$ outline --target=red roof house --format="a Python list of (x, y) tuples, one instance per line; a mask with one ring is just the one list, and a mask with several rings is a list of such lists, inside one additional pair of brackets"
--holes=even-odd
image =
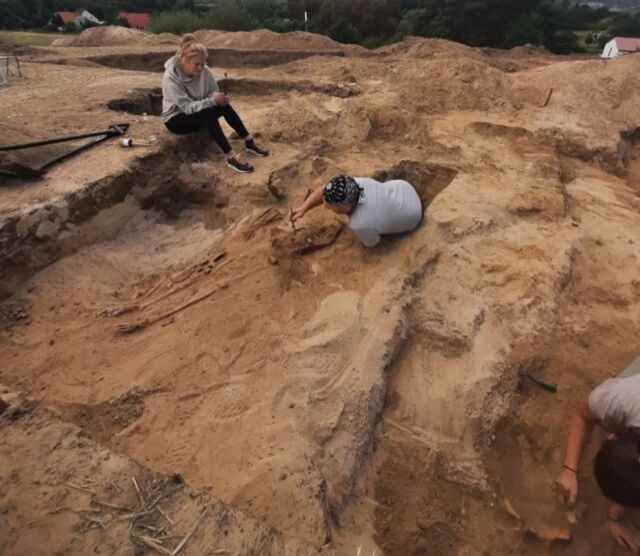
[(146, 13), (120, 12), (117, 19), (126, 21), (128, 23), (129, 27), (142, 30), (145, 30), (148, 26), (151, 19), (151, 15)]
[(614, 37), (617, 44), (619, 51), (624, 52), (633, 52), (640, 51), (640, 38), (618, 37)]
[(59, 11), (54, 13), (54, 15), (58, 17), (62, 22), (64, 25), (71, 23), (75, 20), (78, 15), (74, 12), (63, 11)]
[(616, 58), (628, 54), (640, 52), (640, 38), (622, 37), (615, 37), (605, 45), (601, 58)]

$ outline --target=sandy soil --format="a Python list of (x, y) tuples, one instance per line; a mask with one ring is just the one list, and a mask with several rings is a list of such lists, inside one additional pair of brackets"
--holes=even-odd
[(142, 41), (153, 34), (139, 30), (117, 26), (102, 26), (88, 29), (76, 36), (72, 36), (60, 38), (54, 41), (50, 46), (59, 47), (67, 47), (71, 46), (82, 47), (114, 46), (121, 45), (134, 44)]
[[(638, 149), (634, 134), (640, 114), (636, 91), (640, 61), (632, 57), (613, 62), (557, 58), (543, 52), (484, 52), (444, 42), (412, 39), (365, 57), (314, 57), (262, 69), (230, 69), (230, 77), (253, 80), (234, 92), (236, 108), (274, 155), (256, 162), (256, 174), (241, 177), (227, 172), (214, 148), (200, 150), (168, 138), (156, 118), (109, 112), (107, 102), (159, 84), (159, 73), (29, 62), (25, 79), (0, 92), (9, 127), (37, 136), (129, 119), (134, 136), (161, 138), (151, 153), (103, 146), (54, 168), (41, 182), (3, 187), (0, 216), (5, 222), (40, 205), (68, 202), (96, 184), (126, 187), (121, 199), (79, 222), (58, 221), (57, 233), (41, 238), (10, 236), (25, 245), (19, 267), (15, 257), (1, 276), (6, 299), (0, 307), (0, 381), (34, 401), (20, 413), (1, 417), (3, 464), (9, 474), (23, 460), (44, 460), (41, 428), (74, 426), (103, 452), (160, 477), (182, 476), (191, 490), (238, 514), (238, 523), (259, 523), (279, 539), (264, 549), (254, 543), (228, 548), (232, 554), (459, 555), (561, 554), (586, 556), (616, 553), (604, 529), (604, 504), (586, 463), (581, 474), (581, 504), (573, 515), (557, 505), (551, 486), (561, 462), (566, 420), (589, 389), (624, 366), (639, 351), (640, 291), (636, 277), (640, 222)], [(287, 224), (287, 210), (336, 172), (408, 178), (418, 188), (426, 207), (424, 224), (411, 235), (387, 239), (372, 251), (362, 248), (337, 218), (320, 210), (307, 216), (297, 232)], [(32, 478), (15, 471), (0, 500), (8, 520), (2, 524), (6, 554), (27, 554), (29, 538), (54, 538), (60, 554), (84, 554), (116, 538), (132, 551), (126, 532), (110, 526), (80, 529), (65, 515), (35, 523), (21, 505), (26, 496), (44, 512), (69, 492), (64, 467), (83, 459), (71, 450), (64, 458), (32, 467)], [(184, 553), (213, 555), (221, 532), (205, 519)], [(519, 379), (523, 369), (559, 386), (553, 395)], [(106, 462), (92, 466), (92, 490), (113, 480)], [(553, 530), (572, 532), (573, 541), (554, 540)], [(339, 88), (305, 87), (304, 83), (331, 84)], [(21, 282), (11, 276), (35, 269)], [(85, 239), (65, 244), (67, 233)], [(185, 524), (199, 513), (191, 506)], [(49, 484), (45, 494), (35, 480)]]
[[(351, 52), (365, 52), (364, 48), (344, 45), (333, 40), (326, 36), (304, 32), (277, 33), (264, 29), (254, 31), (227, 32), (223, 31), (202, 30), (195, 33), (197, 39), (208, 47), (219, 48), (249, 49), (286, 50), (340, 50), (345, 49)], [(58, 39), (52, 43), (52, 47), (102, 47), (126, 45), (140, 45), (178, 44), (181, 37), (168, 33), (163, 33), (158, 35), (134, 29), (130, 29), (117, 26), (104, 26), (85, 30), (80, 35)]]

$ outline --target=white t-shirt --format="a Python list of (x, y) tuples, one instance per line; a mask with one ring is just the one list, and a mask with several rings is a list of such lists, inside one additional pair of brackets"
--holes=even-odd
[(423, 211), (421, 201), (412, 185), (403, 180), (393, 180), (382, 183), (370, 178), (356, 177), (355, 180), (363, 190), (357, 206), (350, 217), (349, 226), (366, 247), (373, 247), (379, 243), (381, 235), (406, 232), (414, 230), (421, 222)]
[(610, 432), (621, 433), (629, 429), (635, 429), (640, 431), (640, 375), (636, 374), (628, 377), (609, 379), (594, 389), (588, 399), (589, 412), (599, 420), (603, 427)]

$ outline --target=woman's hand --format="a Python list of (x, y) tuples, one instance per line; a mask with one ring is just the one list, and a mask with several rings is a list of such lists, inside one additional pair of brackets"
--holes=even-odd
[(576, 501), (578, 493), (578, 487), (577, 474), (571, 470), (564, 468), (556, 480), (556, 485), (557, 485), (564, 502), (570, 506), (574, 505)]
[(619, 545), (626, 548), (636, 555), (640, 552), (640, 539), (635, 531), (626, 526), (622, 523), (618, 521), (608, 520), (607, 522), (607, 526), (611, 535)]
[(227, 105), (229, 100), (228, 96), (224, 93), (220, 92), (215, 92), (212, 96), (212, 98), (215, 104), (219, 106), (223, 106)]
[(298, 220), (303, 217), (306, 213), (308, 209), (306, 206), (307, 205), (303, 205), (299, 207), (294, 209), (291, 216), (291, 220), (294, 222)]

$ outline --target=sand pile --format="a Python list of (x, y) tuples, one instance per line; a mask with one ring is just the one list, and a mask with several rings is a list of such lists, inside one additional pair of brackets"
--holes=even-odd
[(476, 49), (454, 42), (442, 39), (426, 39), (418, 37), (408, 37), (403, 41), (376, 49), (374, 52), (381, 55), (402, 55), (410, 57), (428, 58), (435, 57), (469, 57), (480, 58), (481, 54)]
[(180, 42), (181, 36), (170, 33), (161, 33), (159, 34), (148, 34), (144, 37), (144, 41), (150, 44), (177, 44)]
[(443, 39), (427, 39), (416, 37), (409, 37), (401, 42), (383, 47), (372, 52), (376, 55), (428, 59), (442, 58), (471, 59), (482, 61), (499, 70), (510, 73), (545, 65), (546, 61), (551, 54), (544, 48), (527, 45), (509, 50), (490, 48), (475, 48)]
[[(354, 53), (367, 53), (364, 48), (353, 45), (344, 45), (322, 35), (298, 31), (289, 33), (278, 33), (264, 29), (259, 30), (232, 32), (213, 30), (201, 30), (194, 33), (198, 40), (210, 48), (246, 49), (251, 50), (298, 50), (325, 51), (344, 50)], [(117, 26), (105, 26), (85, 30), (80, 35), (58, 39), (51, 44), (55, 46), (73, 46), (77, 47), (112, 46), (142, 44), (177, 44), (180, 40), (180, 36), (169, 33), (155, 34)]]
[[(632, 128), (640, 123), (640, 112), (635, 99), (635, 93), (640, 85), (638, 74), (640, 67), (640, 60), (636, 57), (630, 56), (614, 61), (591, 60), (585, 61), (569, 61), (562, 63), (554, 63), (545, 67), (523, 72), (513, 77), (513, 91), (519, 96), (524, 93), (526, 102), (526, 91), (534, 89), (547, 92), (553, 89), (549, 104), (563, 116), (556, 118), (556, 125), (581, 135), (583, 143), (590, 144), (617, 141), (619, 131)], [(590, 133), (586, 130), (590, 127), (597, 128), (600, 133)]]
[(538, 46), (527, 44), (528, 45), (518, 46), (510, 49), (506, 51), (511, 55), (517, 57), (542, 56), (552, 56), (552, 53), (542, 46)]
[(83, 31), (80, 35), (66, 38), (58, 39), (53, 42), (51, 46), (84, 47), (114, 46), (123, 45), (130, 45), (144, 41), (150, 35), (143, 31), (117, 26), (105, 26), (92, 28)]
[(450, 60), (427, 60), (423, 62), (417, 62), (413, 59), (399, 62), (397, 69), (398, 76), (395, 89), (403, 96), (404, 106), (414, 106), (418, 109), (427, 113), (440, 113), (448, 111), (469, 110), (480, 110), (493, 111), (512, 108), (511, 84), (508, 75), (480, 60), (456, 57)]
[(215, 48), (281, 50), (339, 50), (345, 46), (323, 35), (298, 31), (287, 33), (278, 33), (264, 29), (247, 32), (242, 31), (236, 32), (230, 32), (211, 30), (196, 31), (195, 35), (199, 41), (209, 47)]

